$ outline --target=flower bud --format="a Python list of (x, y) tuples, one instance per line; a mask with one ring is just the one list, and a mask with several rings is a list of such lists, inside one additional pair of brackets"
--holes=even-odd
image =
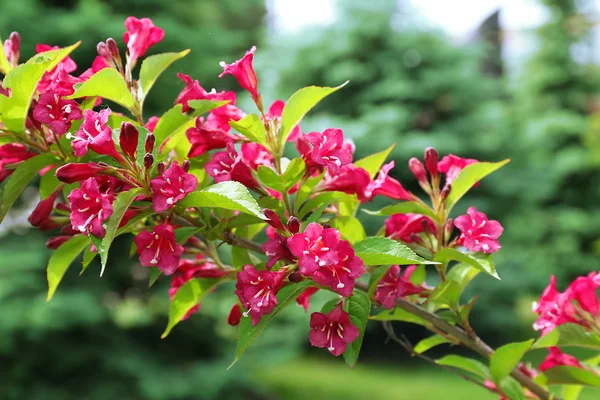
[(439, 156), (437, 151), (432, 147), (428, 147), (425, 151), (424, 159), (426, 167), (429, 172), (433, 177), (437, 177), (438, 173), (438, 164)]
[(298, 271), (293, 271), (288, 277), (289, 281), (291, 282), (298, 283), (298, 282), (302, 281), (303, 277), (301, 273)]
[(81, 232), (73, 228), (71, 224), (67, 224), (62, 228), (60, 232), (64, 235), (71, 236), (78, 234), (82, 233)]
[(51, 237), (53, 238), (48, 239), (45, 245), (46, 247), (47, 248), (51, 250), (55, 250), (59, 247), (64, 243), (69, 240), (72, 236), (60, 235), (62, 236)]
[(236, 326), (239, 325), (241, 318), (242, 315), (240, 307), (238, 303), (235, 303), (231, 309), (227, 319), (228, 324), (232, 326)]
[(274, 228), (281, 231), (285, 231), (286, 229), (282, 223), (280, 218), (279, 217), (273, 210), (268, 209), (264, 208), (266, 209), (263, 209), (263, 213), (268, 219), (266, 222)]
[(454, 228), (454, 220), (451, 218), (449, 218), (444, 228), (444, 238), (446, 242), (448, 242), (450, 238)]
[(427, 173), (423, 164), (420, 160), (414, 157), (409, 160), (409, 168), (410, 170), (420, 183), (427, 183)]
[(151, 153), (147, 153), (144, 157), (143, 161), (145, 170), (149, 170), (151, 168), (154, 162), (154, 158), (152, 154)]
[(139, 133), (135, 126), (129, 122), (123, 122), (120, 127), (120, 134), (119, 139), (121, 148), (126, 155), (131, 159), (134, 160), (138, 145)]
[(120, 58), (120, 53), (117, 44), (113, 38), (108, 38), (106, 41), (107, 49), (109, 53), (115, 60), (119, 60)]
[(16, 32), (12, 32), (9, 37), (9, 39), (5, 41), (4, 46), (4, 51), (7, 58), (10, 63), (14, 66), (18, 64), (20, 57), (20, 48), (21, 40), (20, 35)]
[(53, 192), (49, 197), (39, 202), (28, 218), (30, 224), (35, 227), (40, 227), (44, 222), (48, 220), (53, 209), (54, 203), (59, 193), (63, 189), (61, 184), (58, 189)]
[(416, 233), (412, 233), (410, 236), (410, 242), (416, 243), (422, 246), (426, 246), (426, 244), (424, 240), (417, 234)]
[(155, 136), (151, 133), (149, 133), (146, 137), (145, 145), (145, 149), (146, 153), (152, 153), (155, 143)]
[(329, 224), (323, 224), (322, 227), (323, 225), (323, 229), (328, 229), (333, 227)]
[(185, 160), (182, 164), (182, 168), (186, 173), (189, 172), (191, 165), (190, 161), (189, 160)]
[(97, 51), (98, 55), (100, 55), (107, 64), (110, 65), (113, 63), (111, 55), (107, 45), (105, 42), (99, 42), (97, 45)]
[(162, 175), (164, 173), (165, 167), (165, 163), (161, 162), (157, 164), (157, 169), (158, 175)]
[(431, 224), (429, 220), (425, 218), (423, 218), (422, 220), (421, 218), (422, 231), (426, 233), (433, 233)]
[(293, 234), (297, 234), (300, 230), (300, 222), (298, 218), (294, 216), (291, 216), (288, 220), (287, 224), (288, 230)]
[(448, 184), (442, 190), (440, 194), (440, 198), (441, 202), (444, 202), (448, 197), (451, 191), (451, 186), (452, 185)]
[(63, 182), (68, 183), (72, 183), (84, 180), (98, 175), (105, 171), (107, 168), (98, 165), (90, 162), (91, 163), (70, 163), (58, 168), (56, 171), (56, 175), (57, 179)]

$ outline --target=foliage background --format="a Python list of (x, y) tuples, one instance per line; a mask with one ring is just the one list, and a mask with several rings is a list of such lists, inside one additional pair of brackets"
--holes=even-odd
[[(189, 73), (206, 88), (235, 88), (233, 79), (217, 79), (219, 60), (235, 60), (254, 43), (259, 46), (256, 63), (265, 99), (286, 98), (301, 86), (338, 84), (349, 79), (351, 84), (324, 102), (302, 125), (305, 132), (339, 125), (357, 143), (356, 160), (394, 143), (395, 176), (416, 192), (417, 186), (405, 166), (411, 156), (420, 156), (426, 146), (434, 146), (441, 152), (494, 161), (512, 157), (510, 165), (488, 179), (468, 197), (470, 202), (504, 224), (503, 249), (496, 258), (502, 282), (478, 277), (467, 295), (481, 295), (474, 315), (476, 328), (494, 345), (532, 335), (530, 304), (554, 273), (563, 286), (576, 275), (598, 269), (599, 201), (597, 92), (600, 74), (594, 64), (574, 60), (573, 47), (593, 44), (586, 21), (594, 15), (580, 13), (587, 2), (568, 0), (543, 0), (549, 19), (536, 33), (538, 49), (518, 77), (505, 76), (494, 31), (459, 46), (440, 33), (397, 21), (403, 16), (403, 1), (339, 1), (335, 25), (306, 29), (296, 36), (268, 34), (269, 15), (264, 0), (183, 0), (175, 2), (152, 0), (89, 0), (49, 1), (25, 0), (2, 4), (0, 32), (5, 38), (13, 29), (21, 32), (23, 57), (32, 56), (36, 41), (56, 45), (70, 45), (76, 38), (84, 41), (74, 56), (82, 70), (94, 60), (96, 43), (110, 35), (122, 44), (123, 20), (129, 15), (150, 17), (167, 32), (164, 41), (151, 50), (155, 53), (189, 48), (193, 51), (159, 80), (145, 106), (149, 117), (167, 109), (183, 86), (174, 72)], [(307, 347), (307, 316), (297, 308), (266, 333), (256, 348), (230, 372), (224, 371), (233, 355), (236, 332), (223, 321), (233, 301), (232, 288), (226, 288), (210, 296), (196, 316), (177, 327), (167, 340), (158, 339), (166, 321), (168, 281), (164, 281), (147, 291), (146, 271), (134, 261), (117, 255), (127, 253), (132, 239), (119, 240), (105, 278), (99, 279), (93, 265), (82, 277), (72, 267), (52, 303), (45, 303), (45, 263), (50, 253), (43, 248), (44, 235), (22, 227), (23, 218), (16, 214), (0, 228), (0, 308), (0, 399), (237, 399), (296, 399), (319, 390), (332, 398), (363, 398), (436, 399), (443, 395), (486, 399), (486, 393), (448, 376), (418, 368), (400, 350), (385, 344), (385, 337), (375, 324), (370, 328), (359, 368), (352, 373)], [(371, 233), (379, 227), (383, 219), (361, 216)], [(415, 327), (400, 327), (415, 342), (425, 333)], [(430, 384), (432, 377), (446, 390), (438, 394)], [(373, 203), (366, 208), (377, 209), (384, 203)]]

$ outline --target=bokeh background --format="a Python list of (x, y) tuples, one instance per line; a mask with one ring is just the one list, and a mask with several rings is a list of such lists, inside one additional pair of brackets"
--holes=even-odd
[[(356, 160), (397, 143), (392, 154), (397, 166), (393, 173), (410, 189), (418, 190), (405, 164), (429, 145), (440, 151), (493, 162), (510, 157), (513, 161), (471, 193), (458, 212), (473, 204), (506, 227), (496, 259), (502, 283), (480, 275), (470, 286), (467, 296), (480, 295), (473, 315), (475, 328), (493, 345), (533, 336), (531, 303), (555, 273), (562, 288), (576, 275), (599, 269), (600, 233), (600, 104), (597, 99), (600, 82), (599, 0), (422, 0), (172, 0), (2, 0), (0, 16), (0, 34), (5, 38), (13, 29), (21, 32), (23, 57), (32, 56), (36, 42), (65, 46), (81, 38), (83, 45), (72, 55), (82, 70), (92, 63), (97, 43), (110, 35), (121, 41), (126, 16), (151, 17), (167, 34), (151, 53), (192, 48), (192, 53), (169, 69), (156, 84), (145, 107), (149, 116), (168, 109), (183, 85), (174, 75), (178, 70), (191, 75), (207, 88), (237, 89), (233, 79), (218, 79), (220, 60), (237, 60), (251, 45), (258, 45), (255, 63), (265, 101), (288, 98), (298, 88), (312, 84), (334, 86), (350, 79), (348, 86), (322, 103), (303, 122), (304, 132), (338, 126), (356, 142)], [(232, 370), (225, 371), (233, 357), (237, 332), (224, 321), (233, 300), (232, 287), (210, 295), (195, 316), (178, 326), (166, 340), (158, 339), (167, 320), (168, 297), (166, 280), (147, 290), (147, 273), (135, 261), (126, 258), (132, 238), (117, 240), (106, 275), (101, 280), (94, 265), (82, 276), (72, 267), (51, 303), (46, 303), (45, 266), (50, 253), (44, 248), (45, 235), (27, 227), (25, 211), (15, 210), (0, 228), (0, 399), (79, 400), (306, 399), (493, 399), (492, 394), (408, 357), (401, 348), (388, 343), (378, 324), (369, 325), (359, 367), (350, 371), (342, 361), (308, 346), (308, 316), (298, 306), (286, 311)], [(415, 342), (426, 334), (420, 328), (399, 324), (396, 328)], [(361, 215), (370, 232), (378, 228), (384, 220)], [(20, 206), (25, 210), (36, 200), (31, 193)], [(240, 104), (252, 104), (242, 92)], [(378, 209), (383, 203), (368, 204), (367, 209)], [(586, 399), (598, 398), (598, 393), (589, 392)]]

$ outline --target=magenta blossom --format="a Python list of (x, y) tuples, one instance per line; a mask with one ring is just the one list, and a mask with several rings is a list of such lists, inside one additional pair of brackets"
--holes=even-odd
[(187, 130), (186, 135), (191, 145), (188, 155), (191, 158), (200, 156), (211, 150), (226, 148), (228, 143), (240, 140), (240, 137), (233, 135), (222, 129), (214, 119), (210, 120), (199, 117), (196, 121), (196, 126)]
[(450, 185), (456, 177), (466, 166), (479, 162), (478, 160), (472, 159), (467, 159), (463, 158), (450, 154), (441, 159), (438, 164), (438, 171), (446, 174), (446, 185)]
[(267, 269), (271, 269), (279, 260), (286, 260), (290, 261), (294, 258), (287, 246), (286, 238), (280, 235), (269, 225), (266, 230), (266, 233), (269, 239), (262, 246), (262, 248), (268, 258), (266, 265)]
[(247, 51), (243, 58), (231, 64), (227, 64), (224, 62), (219, 63), (224, 70), (219, 76), (220, 77), (230, 74), (235, 77), (241, 87), (249, 92), (257, 105), (261, 108), (258, 90), (258, 81), (252, 64), (254, 53), (256, 50), (256, 46), (254, 46), (248, 51)]
[(410, 277), (416, 268), (414, 265), (408, 266), (405, 270), (404, 274), (400, 275), (401, 269), (398, 265), (392, 265), (377, 285), (376, 294), (375, 292), (376, 298), (384, 307), (390, 309), (394, 308), (397, 298), (421, 293), (426, 289), (421, 286), (417, 286), (410, 281)]
[(48, 92), (41, 95), (37, 104), (34, 109), (33, 114), (34, 119), (38, 122), (47, 125), (56, 135), (61, 136), (69, 130), (71, 126), (71, 121), (81, 119), (82, 115), (81, 110), (77, 102), (73, 100), (64, 100), (56, 93)]
[(253, 176), (250, 168), (242, 157), (235, 149), (233, 143), (229, 142), (226, 151), (218, 152), (214, 154), (212, 159), (205, 166), (206, 171), (215, 181), (217, 183), (225, 181), (237, 181), (249, 188), (257, 188), (260, 186)]
[(318, 312), (312, 313), (310, 323), (311, 330), (309, 336), (311, 345), (321, 348), (327, 348), (333, 355), (338, 356), (342, 354), (346, 349), (348, 344), (352, 343), (359, 337), (360, 333), (357, 327), (351, 323), (350, 318), (348, 313), (342, 310), (341, 303), (329, 313), (325, 314)]
[(470, 207), (467, 211), (467, 215), (460, 216), (455, 219), (454, 224), (462, 233), (463, 245), (469, 250), (475, 252), (492, 253), (498, 251), (501, 247), (498, 240), (504, 230), (498, 221), (493, 220), (489, 220), (486, 214), (477, 211), (475, 207)]
[(294, 235), (287, 240), (288, 247), (293, 255), (297, 258), (301, 273), (306, 276), (311, 276), (321, 267), (328, 265), (334, 265), (338, 264), (339, 260), (337, 249), (340, 242), (340, 233), (336, 229), (330, 228), (325, 229), (317, 223), (313, 222), (308, 225), (304, 232)]
[(157, 267), (166, 275), (172, 275), (178, 268), (180, 257), (185, 249), (176, 242), (174, 231), (174, 227), (168, 223), (164, 223), (154, 227), (153, 232), (145, 231), (140, 232), (134, 239), (139, 256), (139, 260), (142, 266), (149, 267)]
[(84, 113), (84, 120), (81, 126), (72, 142), (72, 146), (74, 150), (74, 154), (79, 157), (85, 156), (89, 149), (101, 155), (107, 155), (117, 160), (123, 159), (116, 149), (112, 135), (112, 131), (108, 124), (108, 120), (112, 110), (108, 108), (97, 112), (88, 109)]
[(255, 326), (259, 323), (263, 315), (271, 313), (274, 307), (278, 304), (276, 295), (282, 284), (284, 273), (280, 271), (274, 272), (266, 270), (259, 271), (250, 265), (245, 265), (238, 274), (238, 279), (236, 283), (236, 289), (235, 293), (241, 301), (243, 307), (248, 310), (243, 315), (252, 317), (252, 325)]
[(95, 177), (104, 172), (107, 168), (98, 165), (94, 163), (90, 162), (91, 163), (71, 163), (64, 165), (60, 167), (56, 170), (56, 178), (62, 182), (68, 183), (72, 183), (88, 179), (88, 178)]
[(417, 235), (425, 231), (435, 235), (437, 232), (437, 228), (431, 219), (425, 216), (418, 214), (406, 213), (408, 214), (394, 214), (385, 221), (385, 232), (386, 236), (406, 243), (410, 243), (414, 242), (413, 235), (417, 234)]
[[(37, 154), (27, 150), (25, 145), (14, 143), (9, 143), (0, 146), (0, 183), (1, 183), (14, 172), (14, 165), (32, 157)], [(7, 168), (7, 166), (11, 166), (11, 168)]]
[(162, 174), (151, 181), (151, 185), (153, 193), (153, 200), (152, 202), (154, 210), (158, 213), (173, 207), (175, 203), (183, 198), (189, 193), (193, 192), (197, 188), (198, 182), (197, 178), (193, 175), (185, 172), (181, 166), (175, 161)]
[(7, 59), (12, 66), (17, 66), (20, 58), (20, 46), (21, 40), (20, 35), (16, 32), (12, 32), (9, 37), (4, 43), (4, 51)]
[(147, 18), (138, 19), (130, 15), (125, 22), (125, 28), (128, 30), (124, 34), (123, 38), (129, 50), (129, 61), (130, 65), (135, 65), (137, 59), (143, 56), (150, 47), (160, 42), (164, 37), (164, 31), (154, 25), (151, 19)]
[[(274, 122), (276, 127), (280, 127), (283, 110), (285, 106), (285, 102), (282, 100), (276, 100), (270, 105), (268, 112), (265, 114), (266, 120)], [(302, 134), (298, 123), (292, 130), (289, 135), (287, 141), (291, 142), (295, 142)]]
[(342, 166), (352, 163), (352, 154), (349, 147), (344, 145), (344, 139), (342, 129), (326, 129), (323, 133), (315, 132), (309, 133), (304, 136), (313, 146), (312, 150), (303, 156), (307, 164), (307, 167), (318, 166), (326, 167), (330, 175), (335, 176), (339, 174)]
[(356, 194), (359, 200), (363, 202), (366, 201), (365, 191), (371, 181), (369, 173), (364, 169), (357, 167), (352, 164), (349, 164), (341, 167), (339, 174), (337, 176), (333, 176), (327, 171), (323, 177), (323, 181), (320, 185), (320, 190), (325, 191), (338, 191), (350, 194)]
[(578, 360), (574, 357), (568, 354), (564, 353), (557, 347), (549, 347), (549, 354), (544, 361), (540, 364), (539, 369), (542, 372), (548, 369), (560, 366), (570, 366), (582, 369), (585, 369)]
[(263, 146), (259, 144), (255, 143), (244, 143), (241, 147), (241, 152), (244, 160), (247, 160), (247, 163), (252, 169), (257, 170), (258, 166), (261, 165), (269, 167), (273, 166), (274, 159), (271, 153)]
[(319, 291), (319, 288), (311, 286), (303, 291), (297, 298), (296, 301), (298, 305), (304, 308), (305, 312), (308, 312), (310, 305), (310, 299), (315, 293)]
[(91, 68), (88, 69), (83, 72), (79, 77), (81, 79), (86, 80), (88, 79), (96, 73), (105, 68), (109, 68), (106, 62), (103, 57), (99, 56), (96, 56), (92, 64)]
[(394, 166), (396, 162), (392, 161), (391, 162), (383, 166), (380, 171), (377, 178), (368, 185), (365, 191), (365, 197), (369, 200), (378, 195), (381, 195), (396, 200), (413, 201), (416, 197), (404, 188), (400, 182), (389, 176), (389, 172)]
[(351, 296), (354, 288), (355, 279), (359, 278), (365, 273), (364, 265), (361, 259), (355, 255), (354, 250), (348, 241), (340, 241), (337, 247), (337, 256), (339, 261), (337, 263), (320, 266), (316, 272), (311, 276), (317, 284), (330, 287), (331, 290), (345, 297)]
[(83, 232), (89, 232), (96, 237), (103, 238), (106, 232), (102, 224), (107, 219), (113, 214), (113, 207), (114, 195), (101, 193), (98, 183), (95, 178), (89, 178), (81, 184), (81, 188), (75, 189), (69, 194), (68, 199), (71, 205), (71, 211), (70, 218), (73, 229)]
[(156, 116), (153, 116), (149, 118), (145, 125), (146, 129), (148, 129), (148, 131), (153, 132), (157, 125), (160, 119), (160, 118)]

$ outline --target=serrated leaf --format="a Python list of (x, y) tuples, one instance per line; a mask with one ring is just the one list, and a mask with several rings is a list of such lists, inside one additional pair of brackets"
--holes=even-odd
[(389, 148), (381, 152), (376, 153), (368, 156), (355, 162), (354, 161), (354, 165), (367, 171), (372, 179), (374, 178), (376, 174), (380, 171), (381, 167), (395, 146), (393, 143)]
[(438, 364), (447, 366), (463, 370), (485, 379), (490, 379), (489, 369), (482, 363), (476, 360), (468, 358), (455, 355), (447, 355), (436, 361)]
[(238, 121), (230, 121), (228, 124), (238, 132), (253, 142), (260, 144), (267, 147), (266, 132), (265, 127), (259, 115), (253, 114), (249, 114), (243, 118)]
[(366, 233), (362, 224), (358, 219), (352, 216), (347, 216), (343, 217), (337, 217), (333, 219), (329, 222), (331, 226), (339, 231), (342, 239), (346, 240), (352, 244), (354, 244), (363, 240), (366, 238)]
[(19, 164), (19, 165), (9, 177), (4, 184), (1, 190), (0, 197), (0, 224), (3, 220), (14, 203), (25, 188), (38, 173), (44, 168), (58, 161), (56, 155), (49, 153), (45, 153), (33, 157)]
[(399, 321), (417, 324), (418, 325), (427, 326), (430, 324), (425, 320), (400, 308), (396, 308), (393, 310), (385, 310), (375, 315), (369, 317), (370, 319), (380, 321)]
[(488, 262), (482, 262), (478, 259), (468, 254), (463, 253), (455, 249), (451, 248), (444, 248), (435, 254), (434, 260), (442, 263), (446, 263), (452, 260), (467, 264), (472, 266), (492, 276), (497, 279), (500, 279), (492, 263)]
[(352, 368), (356, 365), (362, 345), (370, 311), (371, 306), (369, 298), (365, 293), (356, 291), (346, 301), (347, 307), (347, 311), (350, 317), (351, 323), (359, 329), (360, 335), (355, 341), (348, 345), (343, 355), (344, 359), (348, 365)]
[(191, 51), (188, 49), (177, 53), (173, 52), (158, 54), (146, 57), (142, 63), (139, 76), (139, 81), (142, 91), (142, 98), (145, 99), (152, 86), (160, 75), (174, 62), (186, 56)]
[(535, 349), (558, 346), (565, 347), (582, 347), (596, 350), (600, 350), (600, 336), (588, 331), (582, 325), (567, 323), (569, 324), (562, 324), (540, 338), (533, 344), (532, 348)]
[(543, 374), (547, 379), (547, 384), (551, 385), (554, 384), (569, 384), (580, 385), (589, 387), (600, 388), (600, 375), (590, 371), (571, 366), (559, 366), (557, 367), (551, 368), (544, 371)]
[(525, 354), (531, 347), (535, 339), (532, 339), (527, 341), (511, 343), (502, 346), (495, 351), (490, 360), (490, 371), (492, 378), (497, 385), (500, 385), (505, 378), (510, 375), (511, 371), (517, 366)]
[(58, 249), (52, 253), (47, 268), (48, 292), (47, 301), (50, 301), (65, 273), (75, 259), (90, 243), (88, 237), (81, 235), (73, 236), (73, 237), (58, 247)]
[(134, 99), (128, 88), (124, 78), (116, 69), (110, 68), (104, 68), (93, 75), (79, 86), (76, 86), (75, 93), (65, 98), (70, 99), (74, 99), (91, 96), (98, 96), (112, 101), (130, 110), (134, 109)]
[(187, 282), (178, 289), (170, 303), (169, 312), (169, 318), (167, 326), (160, 339), (164, 339), (181, 320), (186, 315), (189, 310), (201, 302), (202, 299), (218, 284), (223, 280), (218, 279), (193, 278)]
[(240, 331), (236, 352), (236, 356), (232, 363), (228, 368), (229, 369), (235, 364), (250, 345), (274, 318), (291, 303), (307, 288), (311, 285), (311, 281), (303, 281), (296, 284), (283, 287), (277, 295), (277, 299), (278, 303), (270, 314), (264, 315), (259, 323), (253, 328), (250, 317), (243, 317), (239, 325)]
[(309, 111), (324, 98), (330, 94), (345, 86), (349, 82), (347, 81), (341, 85), (336, 87), (325, 87), (311, 86), (300, 89), (291, 96), (286, 103), (282, 113), (281, 128), (279, 133), (281, 146), (285, 143), (292, 130)]
[(208, 187), (202, 190), (193, 192), (189, 194), (183, 199), (178, 202), (177, 205), (185, 208), (202, 207), (214, 207), (243, 212), (265, 220), (267, 219), (262, 212), (256, 201), (245, 186), (238, 182), (232, 181), (226, 181)]
[(369, 237), (364, 240), (356, 244), (354, 248), (356, 255), (360, 257), (366, 265), (381, 265), (396, 264), (400, 265), (417, 264), (439, 264), (436, 262), (426, 260), (419, 256), (406, 246), (398, 242), (388, 238), (382, 237)]
[(437, 304), (450, 306), (449, 307), (454, 310), (458, 306), (459, 298), (461, 293), (461, 289), (456, 281), (450, 280), (446, 280), (438, 285), (433, 291), (429, 297), (429, 300)]
[(452, 182), (452, 187), (449, 195), (446, 201), (446, 207), (448, 211), (478, 182), (485, 177), (510, 162), (510, 158), (497, 163), (483, 162), (479, 162), (469, 165), (462, 170), (460, 172)]
[(425, 352), (436, 346), (447, 343), (451, 343), (448, 339), (442, 336), (438, 335), (434, 335), (429, 337), (422, 340), (414, 346), (414, 351), (420, 354)]
[(367, 214), (379, 216), (384, 215), (402, 214), (411, 213), (424, 215), (429, 217), (435, 220), (437, 217), (432, 209), (420, 203), (416, 202), (401, 202), (394, 205), (388, 206), (376, 211), (362, 210)]

